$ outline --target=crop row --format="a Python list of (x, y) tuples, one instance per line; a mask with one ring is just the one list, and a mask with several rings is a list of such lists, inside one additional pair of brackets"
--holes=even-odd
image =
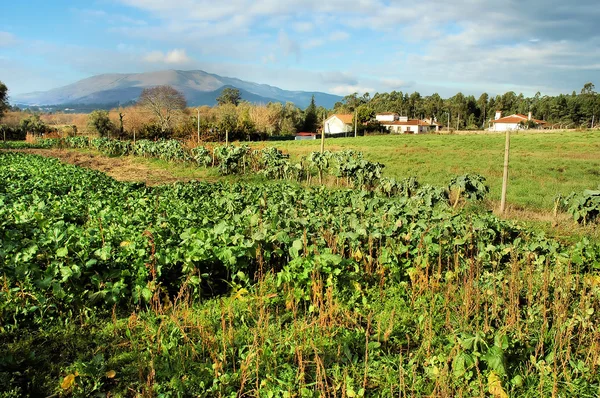
[[(419, 184), (415, 177), (399, 180), (382, 176), (385, 165), (364, 159), (362, 152), (350, 150), (335, 152), (313, 152), (301, 158), (295, 163), (290, 160), (288, 155), (273, 147), (252, 150), (248, 145), (234, 146), (217, 146), (211, 149), (203, 146), (189, 147), (176, 140), (152, 140), (125, 141), (103, 138), (90, 138), (83, 136), (58, 139), (42, 139), (33, 144), (22, 145), (10, 143), (9, 147), (21, 148), (26, 147), (51, 148), (91, 148), (109, 156), (122, 156), (131, 155), (168, 161), (193, 163), (201, 167), (216, 167), (221, 175), (257, 174), (272, 179), (323, 184), (326, 177), (334, 178), (337, 185), (377, 191), (388, 196), (402, 196), (415, 194)], [(430, 196), (435, 196), (434, 201), (446, 200), (449, 192), (454, 190), (464, 199), (482, 199), (489, 191), (482, 176), (476, 175), (466, 175), (452, 181), (450, 185), (444, 189), (439, 189), (429, 186), (425, 188)]]

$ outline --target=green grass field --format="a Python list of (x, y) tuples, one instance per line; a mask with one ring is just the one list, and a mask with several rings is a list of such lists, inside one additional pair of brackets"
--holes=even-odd
[[(467, 173), (477, 173), (485, 176), (491, 189), (489, 199), (499, 202), (502, 182), (505, 134), (494, 134), (438, 135), (393, 135), (332, 139), (326, 139), (326, 149), (334, 151), (345, 149), (351, 149), (363, 152), (367, 159), (385, 164), (385, 176), (399, 178), (416, 175), (421, 183), (444, 185), (454, 176)], [(567, 194), (571, 192), (597, 188), (600, 183), (600, 132), (568, 132), (526, 133), (521, 132), (512, 134), (508, 195), (507, 199), (510, 207), (517, 209), (551, 211), (555, 197), (558, 193)], [(272, 144), (291, 154), (295, 158), (320, 148), (320, 140), (276, 142)]]

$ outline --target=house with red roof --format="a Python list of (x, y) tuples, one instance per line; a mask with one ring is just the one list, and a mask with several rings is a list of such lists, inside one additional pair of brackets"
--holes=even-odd
[(544, 128), (548, 123), (542, 120), (534, 119), (531, 112), (527, 115), (517, 114), (513, 114), (509, 116), (502, 117), (502, 111), (496, 111), (495, 118), (492, 122), (491, 120), (492, 126), (487, 130), (494, 131), (503, 131), (512, 130), (529, 129), (528, 125), (533, 125), (537, 128), (540, 129)]
[(398, 133), (403, 134), (407, 133), (412, 134), (420, 134), (434, 131), (438, 132), (441, 126), (431, 119), (419, 120), (421, 119), (409, 119), (405, 116), (399, 116), (394, 113), (381, 113), (376, 115), (376, 119), (380, 124), (383, 127), (393, 133)]

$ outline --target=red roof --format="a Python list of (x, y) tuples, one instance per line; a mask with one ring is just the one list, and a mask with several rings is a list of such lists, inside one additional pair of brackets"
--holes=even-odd
[(341, 120), (344, 124), (352, 124), (353, 122), (353, 115), (351, 114), (333, 114), (330, 118), (335, 116), (336, 117)]
[(318, 135), (316, 133), (308, 132), (298, 132), (297, 134), (296, 132), (296, 136), (314, 136)]
[[(520, 114), (515, 114), (508, 116), (494, 120), (493, 119), (493, 123), (517, 124), (521, 122), (525, 122), (528, 120), (528, 116), (527, 116)], [(533, 119), (531, 120), (538, 124), (546, 124), (546, 122), (542, 120)]]

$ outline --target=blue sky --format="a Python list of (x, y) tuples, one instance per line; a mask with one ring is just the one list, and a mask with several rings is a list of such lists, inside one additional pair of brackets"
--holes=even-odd
[(501, 93), (511, 90), (529, 95), (566, 93), (579, 89), (590, 80), (600, 87), (600, 8), (595, 0), (562, 1), (554, 0), (499, 0), (492, 2), (473, 0), (442, 1), (348, 0), (236, 0), (216, 2), (212, 0), (132, 0), (50, 1), (31, 0), (11, 3), (0, 12), (0, 78), (13, 94), (47, 90), (97, 74), (121, 72), (127, 73), (172, 69), (190, 70), (195, 69), (293, 90), (321, 91), (342, 95), (358, 92), (418, 91), (425, 95), (437, 92), (446, 97), (461, 91), (466, 94)]

